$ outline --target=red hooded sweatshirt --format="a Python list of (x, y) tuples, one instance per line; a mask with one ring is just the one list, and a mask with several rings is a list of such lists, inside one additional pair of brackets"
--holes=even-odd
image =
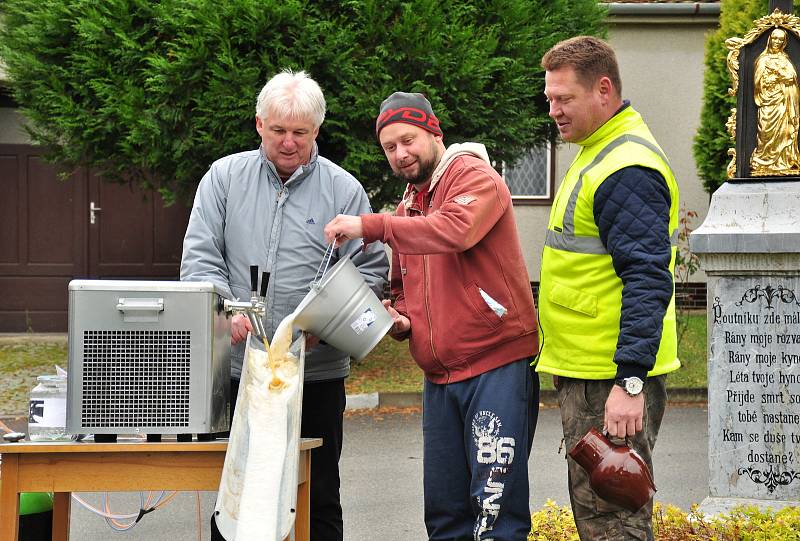
[(395, 214), (361, 215), (364, 242), (383, 241), (392, 247), (391, 289), (396, 309), (411, 320), (411, 332), (397, 338), (409, 337), (411, 353), (429, 381), (439, 384), (458, 382), (537, 353), (537, 320), (529, 279), (522, 254), (509, 190), (503, 180), (491, 166), (483, 144), (465, 143), (450, 146), (441, 159), (419, 209), (414, 203), (420, 200), (414, 187), (410, 184)]

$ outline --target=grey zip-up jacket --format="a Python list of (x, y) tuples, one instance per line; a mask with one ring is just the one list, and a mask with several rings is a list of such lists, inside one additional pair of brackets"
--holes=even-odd
[[(249, 267), (258, 264), (260, 272), (271, 272), (266, 302), (265, 330), (271, 338), (280, 321), (294, 310), (309, 290), (326, 250), (323, 227), (338, 214), (358, 215), (372, 212), (366, 193), (360, 183), (350, 174), (326, 158), (319, 156), (315, 144), (309, 164), (300, 167), (284, 184), (261, 148), (224, 157), (214, 162), (199, 184), (184, 240), (180, 276), (183, 281), (209, 281), (220, 287), (226, 296), (232, 299), (249, 300), (251, 295)], [(345, 243), (335, 251), (331, 266), (341, 257), (351, 257), (371, 288), (381, 299), (388, 272), (388, 260), (382, 243), (373, 243), (363, 252), (360, 240)], [(323, 343), (306, 353), (305, 382), (335, 379), (349, 376), (350, 359), (344, 352)], [(231, 374), (234, 379), (240, 379), (244, 346), (244, 342), (232, 347)]]

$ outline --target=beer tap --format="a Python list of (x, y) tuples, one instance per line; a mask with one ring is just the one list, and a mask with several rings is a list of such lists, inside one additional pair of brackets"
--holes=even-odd
[(270, 274), (267, 272), (263, 272), (261, 278), (261, 287), (259, 292), (259, 278), (257, 265), (250, 265), (251, 291), (251, 297), (250, 301), (231, 301), (227, 299), (224, 302), (224, 309), (229, 312), (234, 313), (244, 314), (250, 322), (255, 336), (262, 340), (267, 338), (263, 321), (266, 311), (266, 296)]

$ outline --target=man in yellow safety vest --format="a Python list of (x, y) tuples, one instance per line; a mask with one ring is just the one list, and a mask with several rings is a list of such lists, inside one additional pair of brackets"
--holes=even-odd
[[(567, 449), (571, 449), (590, 428), (606, 428), (610, 437), (627, 438), (652, 470), (651, 456), (666, 404), (665, 374), (679, 368), (674, 309), (674, 278), (679, 200), (678, 187), (667, 159), (640, 115), (621, 95), (621, 83), (615, 53), (603, 40), (582, 36), (557, 43), (542, 59), (545, 75), (545, 94), (562, 139), (581, 147), (558, 191), (551, 210), (542, 261), (538, 303), (541, 331), (537, 371), (552, 374), (557, 388)], [(569, 460), (569, 485), (572, 508), (581, 539), (651, 539), (652, 500), (635, 514), (598, 497), (588, 484), (587, 474), (574, 460)]]

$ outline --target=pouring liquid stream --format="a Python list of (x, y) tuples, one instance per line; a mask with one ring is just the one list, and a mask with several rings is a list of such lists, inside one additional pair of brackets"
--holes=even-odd
[(270, 345), (265, 337), (263, 337), (262, 341), (265, 347), (267, 354), (269, 367), (272, 374), (272, 379), (269, 384), (269, 389), (277, 389), (281, 387), (284, 383), (277, 375), (276, 368), (277, 368), (276, 364), (273, 359), (270, 349)]

